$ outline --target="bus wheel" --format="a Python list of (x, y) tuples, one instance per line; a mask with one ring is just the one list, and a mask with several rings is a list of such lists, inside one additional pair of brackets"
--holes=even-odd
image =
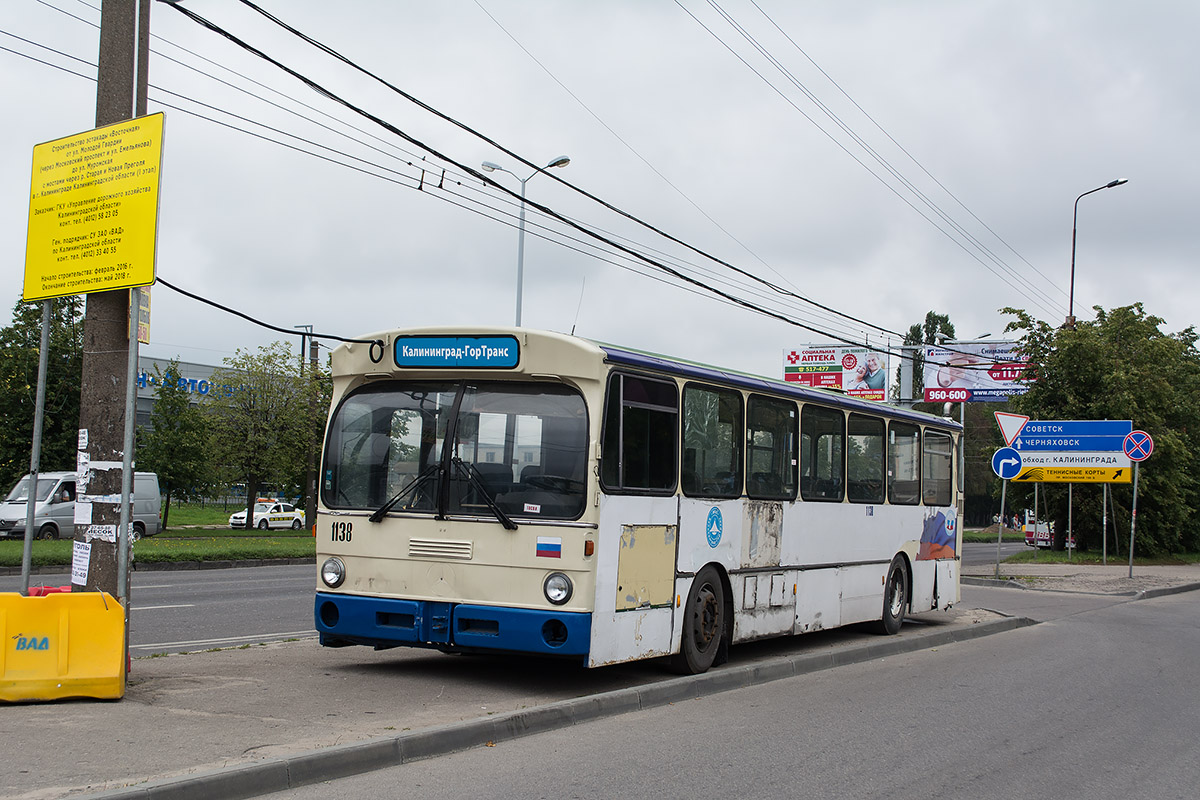
[(899, 632), (903, 622), (908, 601), (908, 580), (907, 573), (902, 559), (896, 559), (892, 563), (887, 574), (883, 603), (882, 617), (879, 626), (879, 632), (888, 635), (893, 635)]
[(54, 540), (58, 539), (58, 530), (53, 524), (47, 523), (40, 528), (37, 534), (36, 538), (44, 540)]
[(724, 588), (718, 571), (711, 566), (705, 566), (696, 576), (692, 584), (684, 610), (682, 638), (680, 652), (671, 659), (670, 665), (673, 670), (682, 674), (698, 674), (706, 672), (713, 664), (721, 647), (726, 625)]

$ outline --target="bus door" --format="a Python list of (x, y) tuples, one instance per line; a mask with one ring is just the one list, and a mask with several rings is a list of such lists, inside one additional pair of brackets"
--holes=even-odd
[(589, 667), (670, 654), (673, 627), (679, 508), (677, 497), (602, 496), (599, 526), (600, 545), (597, 555), (596, 595), (591, 631)]
[(589, 667), (671, 653), (679, 530), (678, 467), (678, 389), (674, 381), (615, 372), (609, 376), (605, 402), (599, 475), (601, 486), (595, 601), (592, 620)]

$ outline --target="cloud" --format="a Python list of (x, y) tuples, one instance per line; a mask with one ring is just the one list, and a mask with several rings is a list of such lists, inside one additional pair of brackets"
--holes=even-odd
[[(1175, 331), (1193, 322), (1195, 247), (1188, 218), (1199, 168), (1191, 154), (1198, 76), (1190, 64), (1197, 9), (1180, 1), (1125, 7), (1084, 3), (761, 4), (790, 42), (751, 4), (723, 5), (789, 73), (783, 76), (709, 8), (687, 6), (713, 33), (674, 5), (505, 3), (472, 4), (358, 3), (332, 11), (328, 3), (288, 2), (270, 10), (374, 72), (537, 164), (566, 152), (573, 162), (554, 173), (723, 260), (876, 325), (901, 332), (931, 309), (949, 313), (963, 335), (1001, 331), (1003, 305), (1026, 307), (1054, 322), (1066, 313), (1072, 207), (1076, 195), (1119, 176), (1131, 183), (1080, 202), (1075, 310), (1143, 301)], [(330, 101), (159, 4), (153, 13), (152, 97), (276, 138), (250, 121), (269, 125), (365, 161), (404, 173), (386, 180), (296, 152), (169, 108), (160, 216), (158, 272), (174, 283), (282, 327), (305, 324), (346, 337), (391, 326), (509, 324), (515, 311), (516, 202), (464, 175), (447, 175), (455, 194), (412, 188), (423, 164), (426, 181), (442, 180), (441, 165), (417, 148)], [(525, 323), (777, 375), (781, 349), (822, 338), (646, 276), (653, 268), (538, 238), (540, 218), (531, 212), (525, 254)], [(1, 51), (0, 91), (14, 115), (5, 128), (0, 249), (10, 293), (20, 291), (30, 149), (34, 144), (91, 127), (96, 109), (93, 83)], [(533, 170), (290, 37), (244, 9), (221, 5), (195, 8), (464, 166), (495, 160), (524, 177)], [(281, 337), (160, 288), (155, 290), (150, 355), (205, 360)], [(727, 271), (538, 175), (527, 183), (528, 197), (609, 234), (628, 237), (710, 283), (728, 279)], [(44, 6), (29, 5), (8, 24), (9, 32), (83, 58), (95, 59), (96, 29)], [(930, 209), (796, 86), (792, 77), (936, 206)], [(174, 63), (167, 55), (319, 121), (307, 121)], [(857, 337), (881, 334), (822, 316), (820, 324)], [(812, 320), (810, 308), (772, 298), (772, 307)], [(65, 65), (70, 61), (6, 39), (14, 49)], [(712, 34), (736, 49), (763, 77), (734, 57)], [(517, 179), (493, 173), (496, 181), (516, 192)], [(350, 125), (358, 143), (333, 135)], [(987, 246), (981, 252), (955, 226)]]

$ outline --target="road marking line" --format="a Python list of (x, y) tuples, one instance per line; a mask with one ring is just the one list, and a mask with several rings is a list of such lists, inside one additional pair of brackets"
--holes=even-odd
[(195, 604), (176, 604), (172, 605), (142, 606), (132, 605), (131, 610), (137, 610), (141, 611), (162, 609), (185, 608), (195, 607)]

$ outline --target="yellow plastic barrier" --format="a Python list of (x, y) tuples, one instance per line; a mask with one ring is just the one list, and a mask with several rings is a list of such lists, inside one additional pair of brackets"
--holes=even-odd
[(41, 597), (25, 597), (17, 593), (0, 593), (0, 702), (42, 701), (79, 697), (121, 699), (125, 692), (126, 662), (124, 610), (115, 598), (105, 592), (52, 593)]

